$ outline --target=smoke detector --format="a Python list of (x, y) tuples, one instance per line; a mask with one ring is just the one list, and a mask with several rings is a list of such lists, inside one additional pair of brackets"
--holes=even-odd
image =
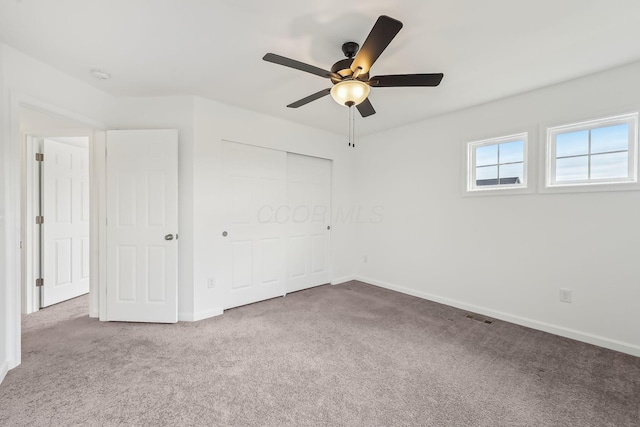
[(111, 77), (112, 76), (108, 73), (97, 69), (92, 69), (91, 72), (92, 75), (98, 79), (101, 80), (105, 81), (110, 79)]

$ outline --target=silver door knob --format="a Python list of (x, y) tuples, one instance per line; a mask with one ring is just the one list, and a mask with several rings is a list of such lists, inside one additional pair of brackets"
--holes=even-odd
[(174, 237), (173, 234), (168, 234), (164, 236), (165, 240), (169, 240), (167, 241), (173, 240)]
[(225, 237), (228, 235), (227, 231), (223, 231), (222, 236)]

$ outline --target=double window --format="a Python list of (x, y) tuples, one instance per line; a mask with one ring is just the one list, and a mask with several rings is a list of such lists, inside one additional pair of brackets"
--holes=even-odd
[(479, 191), (497, 189), (522, 188), (527, 186), (527, 133), (514, 135), (474, 142), (468, 145), (468, 157), (469, 165), (468, 174), (467, 191)]
[(546, 187), (552, 187), (637, 182), (637, 164), (636, 160), (637, 142), (636, 138), (638, 114), (634, 113), (620, 116), (554, 127), (547, 130), (547, 164)]
[[(545, 179), (543, 192), (562, 191), (596, 191), (602, 189), (618, 190), (623, 189), (640, 188), (638, 180), (638, 113), (634, 113), (547, 128), (544, 169)], [(466, 189), (467, 193), (500, 190), (503, 194), (529, 192), (533, 191), (527, 184), (531, 179), (528, 175), (528, 133), (512, 135), (467, 143), (467, 176)]]

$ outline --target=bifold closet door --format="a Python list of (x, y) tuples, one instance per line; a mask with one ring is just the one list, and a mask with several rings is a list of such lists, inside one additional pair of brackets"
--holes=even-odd
[(287, 292), (292, 292), (328, 283), (330, 282), (330, 268), (331, 184), (331, 168), (332, 164), (330, 160), (320, 158), (288, 153), (287, 158), (287, 191), (288, 205), (290, 209), (290, 220), (288, 224), (287, 253), (288, 257), (287, 276)]

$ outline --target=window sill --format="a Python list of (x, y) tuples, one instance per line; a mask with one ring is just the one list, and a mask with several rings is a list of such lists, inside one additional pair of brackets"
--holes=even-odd
[(464, 197), (483, 197), (494, 196), (517, 195), (522, 195), (531, 194), (535, 193), (535, 189), (530, 186), (526, 187), (519, 186), (521, 187), (508, 187), (496, 188), (474, 189), (470, 190), (465, 187), (463, 190), (462, 195)]
[(553, 186), (545, 185), (541, 185), (540, 189), (540, 193), (550, 194), (559, 193), (572, 193), (595, 192), (624, 191), (636, 191), (640, 190), (640, 182), (615, 182), (605, 183), (601, 182), (599, 183), (587, 183), (573, 184), (551, 185)]

